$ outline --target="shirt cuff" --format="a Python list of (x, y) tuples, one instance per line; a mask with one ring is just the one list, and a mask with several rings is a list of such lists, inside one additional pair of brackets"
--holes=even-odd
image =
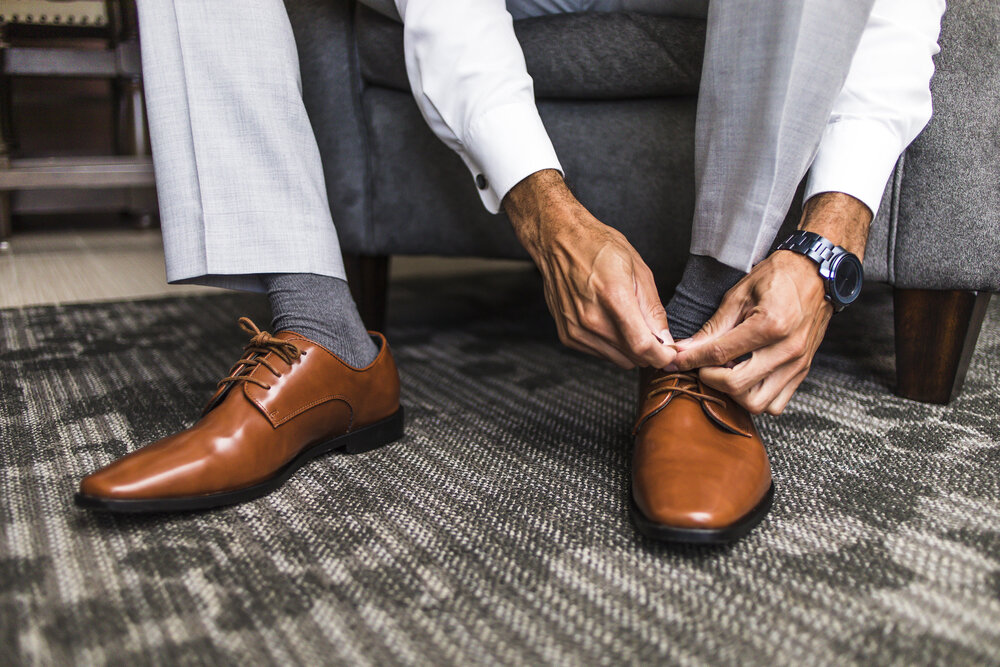
[(531, 174), (544, 169), (554, 169), (562, 172), (562, 168), (533, 101), (532, 103), (514, 103), (495, 108), (478, 117), (469, 127), (460, 155), (471, 172), (485, 207), (492, 213), (499, 212), (502, 199), (518, 183)]
[(898, 134), (878, 120), (863, 118), (845, 118), (826, 125), (817, 154), (811, 166), (804, 195), (804, 202), (816, 194), (827, 192), (840, 192), (850, 195), (864, 203), (876, 216), (888, 180), (903, 149)]

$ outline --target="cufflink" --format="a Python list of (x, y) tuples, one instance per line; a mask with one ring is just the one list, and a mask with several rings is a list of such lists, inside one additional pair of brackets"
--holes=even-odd
[(483, 174), (478, 174), (475, 179), (476, 184), (479, 189), (483, 190), (487, 189), (488, 185), (488, 181)]

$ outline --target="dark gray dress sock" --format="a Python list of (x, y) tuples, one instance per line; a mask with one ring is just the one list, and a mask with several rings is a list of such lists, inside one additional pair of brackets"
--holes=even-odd
[(353, 367), (365, 367), (376, 357), (378, 350), (365, 328), (349, 290), (347, 282), (339, 278), (309, 273), (289, 273), (285, 274), (263, 274), (261, 278), (266, 288), (272, 311), (272, 326), (274, 332), (291, 331), (301, 334), (328, 349)]
[(690, 337), (700, 329), (716, 311), (725, 293), (745, 275), (743, 271), (729, 267), (708, 256), (690, 255), (681, 280), (666, 308), (670, 332), (675, 341)]

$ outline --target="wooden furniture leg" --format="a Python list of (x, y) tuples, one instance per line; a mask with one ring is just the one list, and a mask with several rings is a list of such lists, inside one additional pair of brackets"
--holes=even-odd
[[(11, 134), (11, 103), (12, 99), (8, 77), (5, 73), (4, 63), (6, 46), (6, 25), (0, 25), (0, 172), (9, 169), (9, 145)], [(0, 252), (8, 251), (9, 247), (9, 238), (12, 232), (10, 192), (0, 190)]]
[(386, 310), (390, 256), (369, 256), (344, 253), (344, 260), (349, 286), (365, 326), (371, 330), (384, 331), (386, 316)]
[(9, 250), (9, 238), (12, 232), (11, 210), (9, 193), (4, 192), (0, 192), (0, 252), (5, 252)]
[[(109, 10), (115, 10), (115, 46), (123, 58), (131, 61), (123, 68), (128, 74), (113, 80), (115, 103), (115, 146), (117, 154), (147, 158), (151, 153), (146, 121), (140, 64), (139, 60), (137, 11), (134, 0), (118, 0), (109, 4)], [(151, 196), (148, 188), (130, 188), (126, 190), (128, 206), (125, 212), (142, 230), (154, 227), (156, 214), (156, 196)]]
[[(95, 36), (107, 42), (108, 48), (65, 47), (42, 38), (30, 40), (31, 44), (11, 46), (8, 39), (11, 28), (7, 22), (0, 24), (0, 215), (0, 250), (10, 229), (10, 213), (70, 212), (77, 213), (87, 210), (123, 210), (137, 215), (140, 224), (151, 225), (155, 219), (156, 204), (152, 161), (149, 155), (141, 93), (141, 69), (134, 0), (106, 0), (104, 10), (97, 9), (94, 3), (51, 3), (52, 13), (39, 15), (29, 21), (50, 32)], [(116, 142), (120, 154), (101, 156), (57, 156), (41, 158), (22, 157), (16, 149), (11, 123), (10, 78), (21, 76), (106, 79), (114, 82), (116, 93)]]
[(991, 295), (985, 292), (896, 289), (894, 291), (895, 344), (897, 385), (896, 393), (903, 397), (924, 402), (946, 404), (958, 394), (961, 389)]

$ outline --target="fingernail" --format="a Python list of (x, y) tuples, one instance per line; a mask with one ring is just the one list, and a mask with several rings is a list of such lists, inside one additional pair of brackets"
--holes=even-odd
[(667, 372), (676, 372), (679, 370), (676, 364), (671, 363), (663, 367), (661, 370)]

